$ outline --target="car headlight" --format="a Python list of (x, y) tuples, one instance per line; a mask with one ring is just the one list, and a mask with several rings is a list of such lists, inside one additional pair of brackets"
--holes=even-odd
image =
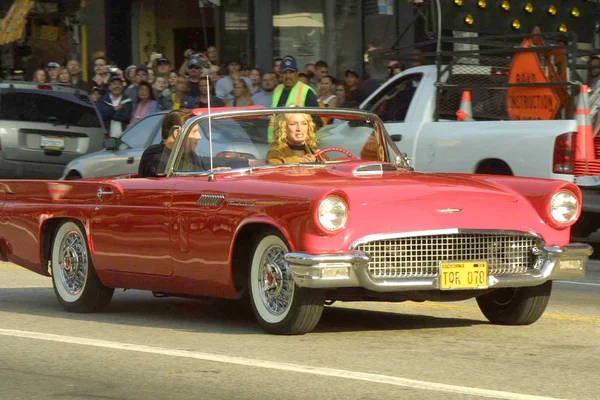
[(344, 227), (348, 216), (348, 211), (346, 203), (341, 199), (337, 197), (326, 197), (320, 204), (318, 208), (318, 220), (321, 226), (328, 231), (335, 231)]
[(577, 217), (579, 206), (577, 197), (572, 193), (570, 191), (562, 190), (553, 195), (550, 202), (550, 215), (555, 221), (561, 224), (567, 224), (573, 222)]

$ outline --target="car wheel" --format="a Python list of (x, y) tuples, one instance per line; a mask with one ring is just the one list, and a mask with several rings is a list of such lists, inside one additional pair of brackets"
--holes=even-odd
[(101, 311), (110, 303), (114, 290), (105, 286), (100, 282), (92, 262), (85, 234), (79, 224), (71, 221), (65, 221), (57, 230), (53, 240), (51, 258), (53, 287), (59, 303), (69, 312), (75, 312), (84, 313)]
[(294, 335), (304, 334), (313, 330), (317, 324), (322, 314), (325, 297), (325, 291), (302, 288), (295, 285), (292, 276), (292, 272), (284, 258), (289, 249), (283, 238), (276, 232), (267, 232), (258, 237), (253, 248), (249, 275), (250, 301), (254, 314), (262, 328), (268, 333)]
[(552, 287), (552, 281), (548, 281), (543, 284), (534, 287), (497, 289), (476, 298), (481, 311), (490, 322), (494, 324), (507, 325), (528, 325), (534, 323), (541, 317), (545, 310), (549, 301)]

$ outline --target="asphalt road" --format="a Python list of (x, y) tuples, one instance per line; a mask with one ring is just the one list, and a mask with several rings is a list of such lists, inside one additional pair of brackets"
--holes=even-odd
[(521, 399), (563, 398), (598, 400), (600, 396), (600, 261), (591, 261), (586, 279), (575, 282), (557, 282), (546, 315), (534, 325), (523, 327), (493, 326), (486, 322), (473, 301), (454, 303), (349, 303), (328, 307), (316, 332), (302, 336), (285, 337), (265, 335), (252, 319), (242, 315), (236, 306), (224, 301), (200, 301), (174, 298), (156, 299), (147, 293), (135, 291), (117, 292), (108, 310), (101, 314), (70, 314), (63, 311), (55, 299), (50, 280), (9, 264), (0, 264), (0, 399), (266, 399), (476, 399), (480, 398)]

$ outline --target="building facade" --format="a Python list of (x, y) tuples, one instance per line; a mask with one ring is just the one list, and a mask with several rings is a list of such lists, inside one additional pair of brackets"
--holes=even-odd
[[(90, 74), (93, 55), (102, 52), (122, 67), (132, 64), (146, 63), (153, 52), (163, 53), (177, 68), (183, 61), (183, 53), (189, 48), (201, 51), (212, 45), (218, 47), (220, 63), (235, 59), (249, 66), (257, 66), (264, 71), (271, 70), (274, 57), (295, 56), (301, 66), (321, 60), (329, 62), (331, 74), (340, 77), (347, 68), (364, 72), (373, 61), (369, 55), (375, 50), (387, 50), (414, 18), (414, 7), (404, 0), (139, 0), (46, 0), (37, 3), (37, 7), (30, 13), (22, 40), (14, 43), (8, 60), (12, 67), (29, 71), (43, 66), (51, 61), (64, 63), (71, 58), (81, 59), (85, 77)], [(419, 39), (414, 27), (410, 27), (400, 45), (409, 45)], [(32, 54), (21, 57), (23, 47), (30, 49)]]

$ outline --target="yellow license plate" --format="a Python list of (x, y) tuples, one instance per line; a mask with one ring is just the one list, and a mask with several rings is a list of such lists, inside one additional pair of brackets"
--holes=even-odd
[(477, 289), (488, 288), (488, 269), (487, 262), (483, 261), (458, 261), (456, 262), (441, 262), (439, 269), (440, 290)]

